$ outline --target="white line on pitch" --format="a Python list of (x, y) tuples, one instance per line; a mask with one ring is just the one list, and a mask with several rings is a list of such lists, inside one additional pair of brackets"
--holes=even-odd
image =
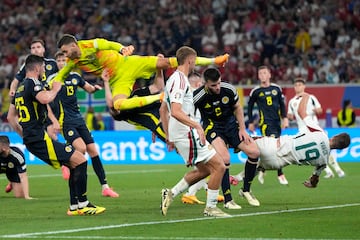
[[(201, 221), (214, 220), (214, 217), (202, 217), (204, 218), (181, 219), (176, 220), (158, 221), (146, 222), (130, 223), (115, 225), (101, 226), (97, 226), (85, 228), (73, 229), (53, 231), (41, 232), (27, 233), (7, 235), (0, 235), (0, 238), (37, 238), (38, 235), (40, 239), (41, 238), (59, 238), (59, 236), (45, 236), (47, 235), (51, 235), (67, 233), (71, 233), (89, 231), (100, 230), (138, 226), (152, 225), (173, 223), (188, 222)], [(299, 212), (304, 211), (309, 211), (327, 209), (343, 208), (347, 207), (360, 206), (360, 203), (354, 203), (350, 204), (346, 204), (338, 205), (307, 208), (292, 209), (273, 211), (265, 212), (261, 212), (241, 214), (235, 214), (231, 216), (232, 218), (237, 217), (247, 217), (263, 215), (267, 215), (283, 213)], [(179, 238), (175, 237), (173, 239), (179, 240)], [(83, 237), (83, 239), (87, 239), (89, 237)], [(141, 238), (131, 238), (134, 239), (143, 239)], [(73, 239), (73, 236), (69, 237)]]

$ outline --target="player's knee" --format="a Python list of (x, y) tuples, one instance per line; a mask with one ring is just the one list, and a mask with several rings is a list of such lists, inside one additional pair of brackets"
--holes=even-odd
[(249, 147), (248, 152), (247, 154), (249, 158), (251, 158), (255, 159), (259, 158), (260, 155), (260, 151), (256, 144), (254, 143), (255, 144), (251, 144), (250, 149)]
[(225, 164), (226, 165), (230, 165), (230, 156), (229, 151), (225, 152), (227, 153), (221, 154), (221, 156)]

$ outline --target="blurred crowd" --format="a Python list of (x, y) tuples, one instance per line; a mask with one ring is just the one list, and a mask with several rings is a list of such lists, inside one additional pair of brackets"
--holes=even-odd
[(199, 55), (213, 56), (227, 52), (231, 55), (230, 63), (223, 69), (223, 79), (234, 84), (253, 84), (257, 82), (256, 67), (260, 65), (267, 65), (272, 69), (273, 81), (281, 84), (291, 83), (294, 77), (302, 76), (312, 83), (358, 83), (360, 74), (360, 0), (338, 0), (276, 0), (272, 1), (260, 0), (185, 0), (181, 1), (161, 0), (138, 0), (134, 1), (122, 0), (115, 1), (107, 0), (41, 0), (37, 1), (27, 0), (3, 0), (0, 6), (0, 22), (1, 26), (0, 45), (0, 89), (6, 88), (23, 62), (29, 51), (29, 44), (33, 38), (45, 39), (48, 57), (52, 57), (56, 51), (56, 42), (63, 33), (73, 34), (79, 39), (86, 39), (100, 37), (120, 42), (125, 45), (133, 44), (136, 50), (135, 54), (144, 55), (155, 55), (160, 52), (166, 56), (175, 55), (176, 49), (183, 45), (189, 45), (196, 49)]

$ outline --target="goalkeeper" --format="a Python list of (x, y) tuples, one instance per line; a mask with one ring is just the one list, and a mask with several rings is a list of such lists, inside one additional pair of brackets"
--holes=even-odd
[[(63, 81), (73, 68), (78, 68), (87, 73), (91, 73), (100, 77), (104, 68), (109, 69), (110, 78), (109, 82), (111, 90), (115, 110), (127, 110), (145, 106), (154, 103), (160, 99), (161, 94), (135, 97), (129, 98), (136, 79), (141, 78), (148, 79), (154, 74), (157, 69), (175, 68), (178, 65), (176, 57), (166, 58), (160, 58), (156, 56), (143, 56), (131, 55), (134, 49), (133, 45), (127, 46), (123, 46), (122, 44), (98, 38), (89, 40), (81, 40), (77, 41), (75, 37), (66, 33), (58, 42), (58, 48), (65, 54), (68, 59), (67, 65), (62, 69), (54, 79), (54, 81)], [(214, 58), (196, 57), (196, 65), (210, 65), (212, 64), (223, 65), (227, 62), (229, 54), (227, 54)]]

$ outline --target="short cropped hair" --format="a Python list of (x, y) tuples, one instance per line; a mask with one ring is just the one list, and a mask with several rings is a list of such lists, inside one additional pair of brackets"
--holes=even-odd
[(60, 57), (64, 56), (65, 58), (65, 54), (63, 52), (59, 51), (58, 50), (55, 54), (55, 58), (56, 60), (59, 56)]
[(306, 80), (305, 79), (301, 77), (298, 77), (294, 79), (294, 83), (300, 82), (304, 84), (306, 83)]
[(195, 77), (200, 77), (201, 79), (201, 75), (197, 72), (195, 71), (191, 71), (193, 72), (189, 73), (188, 78)]
[(77, 43), (77, 38), (76, 40), (75, 36), (68, 34), (64, 34), (60, 39), (57, 44), (57, 47), (60, 48), (64, 45), (67, 45), (71, 43)]
[(0, 144), (2, 144), (9, 145), (10, 143), (8, 136), (4, 135), (1, 135), (0, 138)]
[(25, 63), (25, 69), (26, 71), (33, 70), (34, 70), (35, 66), (40, 65), (42, 65), (44, 62), (44, 58), (33, 54), (31, 54), (26, 58)]
[(42, 39), (38, 38), (36, 38), (32, 40), (30, 45), (30, 49), (31, 47), (34, 43), (40, 43), (45, 49), (45, 43)]
[(178, 63), (178, 65), (183, 65), (185, 62), (186, 58), (192, 55), (197, 55), (197, 53), (193, 48), (186, 46), (182, 46), (184, 47), (180, 47), (176, 52), (176, 56)]
[(262, 70), (263, 69), (268, 69), (266, 70), (270, 71), (270, 68), (269, 67), (265, 65), (262, 65), (258, 67), (258, 71)]
[(350, 134), (345, 133), (341, 133), (336, 135), (335, 135), (332, 140), (332, 144), (331, 148), (334, 149), (342, 149), (346, 148), (350, 145), (351, 139), (349, 135)]
[(218, 81), (221, 76), (221, 75), (220, 71), (216, 68), (209, 68), (204, 71), (203, 75), (205, 82), (209, 82), (208, 81), (214, 82)]

